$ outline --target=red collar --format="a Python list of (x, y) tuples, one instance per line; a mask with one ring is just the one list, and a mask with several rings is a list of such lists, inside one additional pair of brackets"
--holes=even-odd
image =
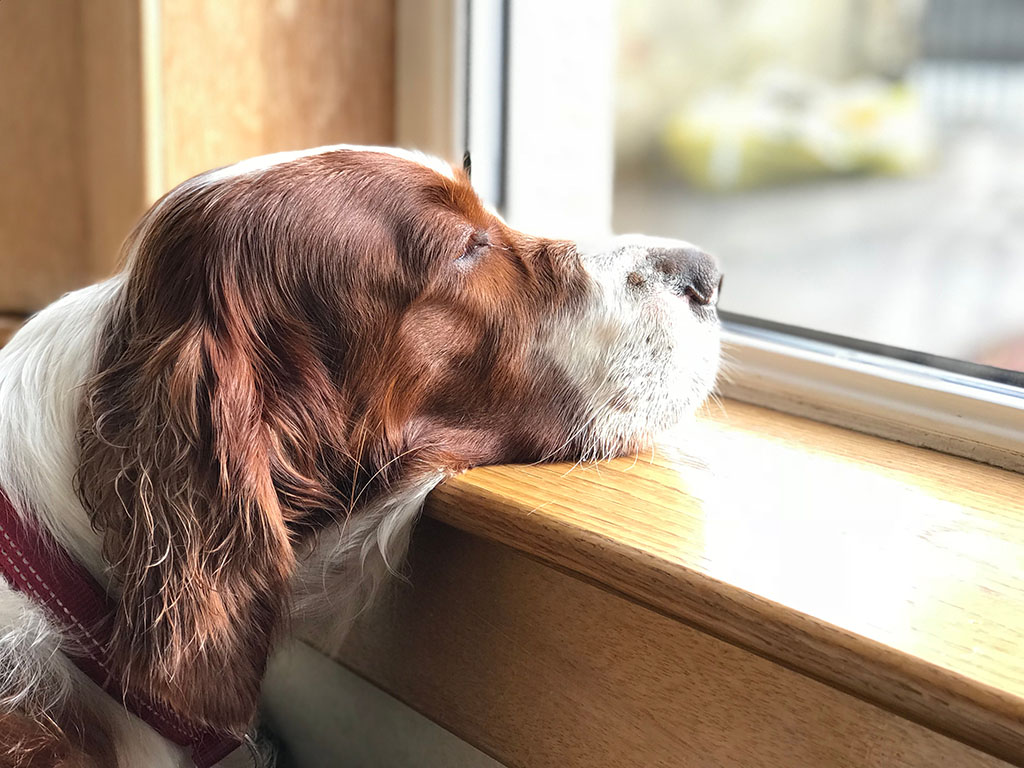
[(111, 635), (111, 619), (114, 608), (108, 595), (83, 567), (78, 563), (46, 532), (18, 514), (4, 492), (0, 488), (0, 571), (13, 587), (31, 597), (48, 611), (54, 622), (80, 640), (82, 655), (69, 655), (78, 667), (104, 690), (164, 737), (190, 750), (197, 768), (209, 768), (240, 746), (240, 741), (235, 737), (186, 720), (161, 703), (133, 692), (123, 693), (122, 682), (108, 664), (106, 651)]

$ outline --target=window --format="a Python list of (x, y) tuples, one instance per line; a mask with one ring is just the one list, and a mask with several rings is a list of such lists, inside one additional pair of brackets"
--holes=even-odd
[(686, 237), (723, 254), (730, 272), (724, 310), (931, 354), (1024, 371), (1024, 4), (1013, 0), (738, 0), (625, 0), (617, 6), (614, 228)]
[(575, 236), (634, 231), (691, 239), (721, 257), (726, 275), (722, 306), (735, 365), (723, 388), (729, 395), (1011, 467), (1024, 468), (1024, 5), (1016, 0), (565, 0), (537, 3), (522, 0), (467, 0), (459, 6), (456, 36), (469, 33), (453, 65), (467, 97), (455, 146), (469, 145), (483, 190), (515, 226), (552, 235)]

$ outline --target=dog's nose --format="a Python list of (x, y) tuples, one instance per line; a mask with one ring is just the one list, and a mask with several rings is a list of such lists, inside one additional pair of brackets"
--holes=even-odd
[(681, 297), (685, 297), (699, 306), (714, 306), (718, 302), (722, 278), (716, 259), (710, 255), (696, 248), (689, 247), (658, 249), (650, 253), (655, 271), (661, 275), (672, 291)]

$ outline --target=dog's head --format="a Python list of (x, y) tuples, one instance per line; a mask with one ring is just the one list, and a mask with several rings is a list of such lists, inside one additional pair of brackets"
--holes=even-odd
[[(718, 362), (717, 267), (711, 258), (685, 243), (628, 236), (594, 249), (518, 233), (480, 202), (463, 172), (422, 156), (393, 151), (340, 148), (246, 163), (187, 181), (154, 206), (130, 241), (125, 280), (109, 321), (82, 417), (80, 492), (104, 538), (105, 553), (119, 579), (121, 599), (114, 650), (136, 682), (188, 714), (236, 731), (252, 716), (266, 652), (285, 609), (294, 561), (319, 531), (357, 513), (360, 506), (417, 480), (487, 463), (609, 456), (633, 450), (698, 405), (712, 386)], [(211, 693), (209, 681), (227, 679), (233, 684)]]

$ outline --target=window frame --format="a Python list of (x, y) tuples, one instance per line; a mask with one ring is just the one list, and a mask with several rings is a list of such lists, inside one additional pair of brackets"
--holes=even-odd
[[(485, 200), (498, 208), (512, 225), (536, 234), (573, 238), (611, 235), (614, 133), (612, 56), (602, 55), (615, 47), (614, 0), (564, 0), (545, 4), (500, 0), (398, 0), (396, 142), (458, 160), (466, 147), (472, 152), (474, 184)], [(727, 397), (1024, 472), (1024, 389), (840, 344), (841, 340), (816, 340), (751, 324), (748, 319), (725, 313), (723, 339), (726, 359), (718, 391)], [(524, 36), (532, 40), (529, 49), (511, 44)], [(424, 121), (425, 108), (436, 117)]]

